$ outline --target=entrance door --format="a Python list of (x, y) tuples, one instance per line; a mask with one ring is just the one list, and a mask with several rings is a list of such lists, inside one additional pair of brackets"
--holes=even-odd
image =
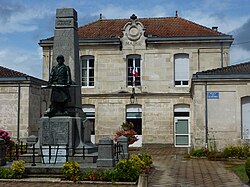
[(190, 145), (190, 141), (189, 138), (190, 140), (189, 127), (189, 122), (188, 118), (182, 117), (176, 117), (175, 120), (175, 146), (178, 147), (178, 146), (181, 147), (185, 147)]

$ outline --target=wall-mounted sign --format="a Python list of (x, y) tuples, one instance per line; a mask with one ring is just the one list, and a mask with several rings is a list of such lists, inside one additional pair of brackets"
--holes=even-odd
[(219, 99), (219, 92), (208, 92), (207, 95), (208, 99)]

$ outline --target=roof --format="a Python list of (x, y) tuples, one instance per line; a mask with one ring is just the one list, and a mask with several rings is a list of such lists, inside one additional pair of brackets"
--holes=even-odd
[[(226, 35), (214, 30), (195, 23), (179, 17), (165, 17), (161, 18), (138, 18), (137, 20), (142, 23), (145, 28), (145, 36), (162, 37), (191, 37), (200, 36), (221, 36)], [(122, 37), (123, 35), (122, 30), (125, 24), (131, 20), (129, 19), (108, 19), (106, 20), (98, 20), (89, 24), (83, 26), (78, 29), (79, 38), (91, 38), (100, 39), (118, 37)]]
[(193, 78), (232, 78), (230, 79), (237, 78), (250, 78), (250, 61), (244, 63), (233, 65), (221, 68), (213, 69), (205, 71), (199, 72), (193, 75)]
[(20, 72), (9, 69), (4, 67), (0, 66), (0, 77), (22, 77), (29, 76), (25, 74)]
[[(220, 38), (224, 37), (224, 39), (232, 39), (232, 35), (227, 35), (210, 28), (209, 28), (179, 17), (164, 17), (160, 18), (138, 18), (137, 20), (142, 23), (145, 29), (145, 36), (151, 39), (162, 38), (171, 38), (175, 39), (178, 38), (182, 38), (207, 37)], [(132, 20), (130, 19), (101, 19), (88, 24), (82, 26), (78, 28), (78, 32), (79, 40), (93, 39), (97, 40), (104, 39), (111, 39), (122, 38), (123, 34), (122, 30), (126, 23)], [(53, 37), (48, 38), (40, 40), (41, 43), (53, 41)]]
[(9, 69), (5, 67), (0, 66), (0, 80), (1, 84), (3, 82), (9, 82), (7, 83), (11, 82), (15, 83), (17, 81), (32, 81), (32, 82), (37, 84), (38, 85), (46, 84), (46, 81), (43, 80), (32, 76), (27, 75), (27, 74), (10, 69)]

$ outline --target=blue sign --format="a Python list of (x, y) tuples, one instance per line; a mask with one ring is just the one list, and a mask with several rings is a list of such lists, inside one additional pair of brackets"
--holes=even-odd
[(219, 99), (219, 92), (208, 92), (207, 96), (209, 100), (210, 99)]

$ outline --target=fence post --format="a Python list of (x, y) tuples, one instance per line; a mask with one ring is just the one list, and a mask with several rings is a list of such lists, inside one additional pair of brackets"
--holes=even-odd
[(104, 138), (99, 141), (98, 150), (97, 168), (114, 168), (115, 166), (114, 143), (112, 139), (108, 138)]
[(126, 159), (130, 158), (129, 157), (128, 145), (128, 141), (127, 137), (123, 136), (120, 136), (117, 141), (120, 145), (122, 145), (123, 154), (122, 152), (123, 155), (120, 154), (120, 158), (124, 157)]
[(5, 155), (6, 157), (6, 152), (5, 147), (4, 140), (0, 138), (0, 166), (2, 166), (6, 164), (6, 160)]

